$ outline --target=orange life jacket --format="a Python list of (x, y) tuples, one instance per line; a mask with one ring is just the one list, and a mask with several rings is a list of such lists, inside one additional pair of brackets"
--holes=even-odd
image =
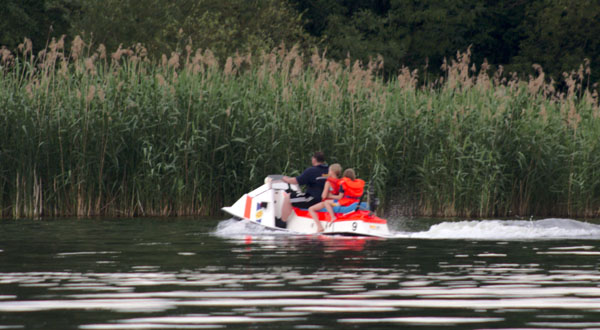
[(352, 180), (346, 177), (341, 179), (341, 186), (344, 192), (344, 196), (337, 202), (342, 206), (347, 206), (359, 201), (361, 196), (363, 195), (365, 183), (362, 179), (358, 179)]
[(340, 194), (339, 193), (341, 179), (334, 178), (332, 177), (328, 177), (327, 180), (330, 184), (331, 190), (330, 188), (330, 192), (334, 195)]

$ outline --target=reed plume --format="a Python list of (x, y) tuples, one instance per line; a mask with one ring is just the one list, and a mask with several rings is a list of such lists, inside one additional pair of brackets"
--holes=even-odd
[(494, 72), (485, 61), (479, 68), (472, 62), (470, 48), (443, 62), (443, 76), (424, 83), (416, 69), (404, 68), (388, 80), (381, 77), (384, 58), (374, 57), (367, 64), (349, 59), (339, 62), (328, 59), (323, 51), (302, 54), (296, 46), (288, 49), (283, 45), (263, 54), (237, 54), (218, 60), (210, 50), (194, 49), (190, 43), (182, 54), (176, 51), (156, 62), (151, 61), (142, 45), (108, 51), (103, 45), (95, 47), (76, 37), (65, 55), (64, 37), (50, 42), (49, 47), (33, 57), (31, 41), (25, 40), (16, 54), (3, 47), (0, 51), (0, 211), (4, 217), (74, 216), (211, 215), (263, 181), (263, 176), (273, 173), (299, 174), (312, 150), (324, 150), (330, 160), (357, 169), (358, 175), (376, 185), (388, 208), (401, 204), (406, 214), (445, 216), (496, 216), (531, 215), (598, 216), (600, 211), (600, 110), (597, 86), (589, 86), (589, 61), (565, 75), (566, 89), (562, 90), (536, 65), (536, 74), (524, 80), (500, 67)]

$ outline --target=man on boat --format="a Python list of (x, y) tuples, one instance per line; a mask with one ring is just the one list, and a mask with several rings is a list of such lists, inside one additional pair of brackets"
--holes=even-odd
[[(312, 166), (304, 170), (302, 174), (296, 177), (283, 176), (283, 181), (289, 184), (305, 185), (306, 189), (305, 193), (293, 191), (284, 195), (284, 199), (282, 207), (282, 215), (281, 219), (284, 223), (288, 219), (292, 212), (292, 206), (300, 208), (308, 208), (313, 205), (321, 202), (321, 197), (327, 177), (328, 170), (328, 166), (325, 162), (325, 158), (323, 153), (319, 151), (314, 153), (311, 159)], [(278, 226), (285, 227), (285, 225), (279, 221), (276, 221)]]

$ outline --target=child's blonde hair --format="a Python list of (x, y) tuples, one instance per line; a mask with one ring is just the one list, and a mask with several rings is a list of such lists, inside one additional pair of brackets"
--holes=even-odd
[(340, 178), (342, 173), (342, 168), (340, 164), (336, 163), (329, 166), (329, 170), (333, 172), (336, 176), (338, 178)]
[(351, 180), (355, 180), (356, 178), (355, 171), (351, 168), (349, 168), (345, 170), (343, 175), (345, 175), (343, 176), (351, 179)]

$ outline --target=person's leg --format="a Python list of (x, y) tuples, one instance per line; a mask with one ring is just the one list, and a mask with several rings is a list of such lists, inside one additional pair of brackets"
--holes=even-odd
[(323, 208), (323, 202), (320, 202), (308, 208), (308, 211), (312, 218), (316, 221), (318, 220), (318, 216), (316, 212), (322, 208)]
[(311, 196), (301, 192), (293, 191), (289, 193), (284, 193), (284, 198), (282, 208), (282, 213), (281, 217), (283, 221), (288, 221), (290, 216), (293, 211), (293, 207), (304, 208), (306, 209), (313, 205), (315, 199)]
[(281, 218), (283, 221), (287, 221), (287, 220), (290, 215), (292, 211), (292, 205), (290, 199), (290, 194), (285, 192), (283, 193), (284, 197), (281, 214)]
[(328, 200), (323, 203), (325, 203), (325, 207), (330, 216), (330, 221), (335, 221), (336, 219), (335, 212), (334, 214), (333, 208), (335, 201), (333, 200)]
[(308, 211), (310, 214), (317, 227), (317, 232), (322, 232), (325, 230), (324, 229), (320, 222), (318, 218), (317, 211), (323, 208), (325, 202), (321, 202), (309, 207)]

